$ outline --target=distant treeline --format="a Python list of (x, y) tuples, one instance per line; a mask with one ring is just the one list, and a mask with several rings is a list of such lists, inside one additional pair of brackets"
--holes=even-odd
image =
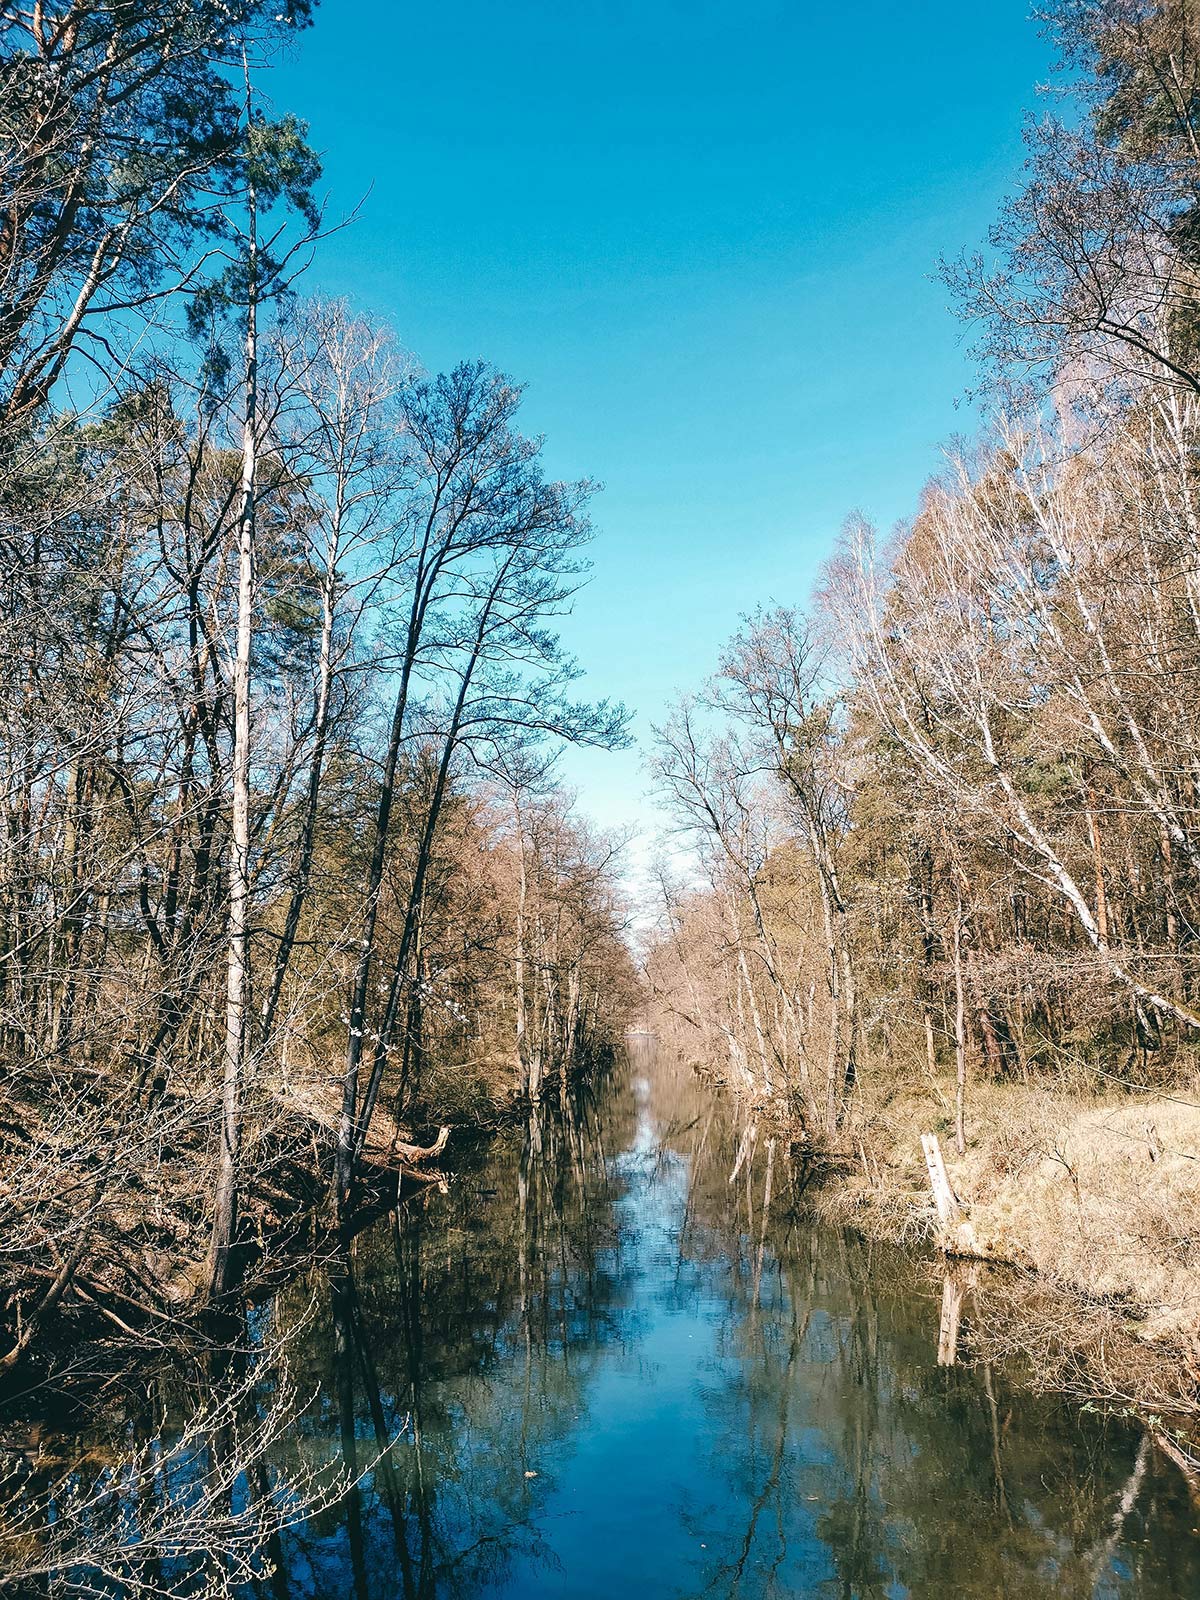
[(755, 1093), (788, 1095), (815, 1130), (836, 1135), (858, 1079), (884, 1062), (915, 1077), (957, 1067), (959, 1144), (967, 1073), (1022, 1077), (1073, 1070), (1130, 1083), (1163, 1082), (1194, 1072), (1200, 1033), (1200, 40), (1200, 11), (1186, 0), (1060, 0), (1044, 19), (1062, 54), (1065, 110), (1030, 124), (1024, 181), (995, 226), (986, 252), (947, 266), (992, 382), (994, 425), (974, 449), (951, 457), (910, 523), (882, 542), (860, 518), (851, 520), (808, 610), (770, 609), (743, 621), (710, 683), (659, 729), (656, 769), (666, 805), (693, 847), (694, 872), (663, 870), (663, 923), (647, 965), (663, 1024), (697, 1060), (718, 1061)]

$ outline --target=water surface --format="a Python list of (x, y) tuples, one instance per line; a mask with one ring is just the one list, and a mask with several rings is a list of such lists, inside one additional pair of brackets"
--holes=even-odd
[[(808, 1596), (863, 1600), (1200, 1596), (1200, 1539), (1185, 1483), (1135, 1427), (1024, 1392), (1013, 1376), (979, 1364), (937, 1365), (941, 1292), (929, 1265), (812, 1220), (804, 1209), (800, 1167), (763, 1133), (735, 1176), (743, 1124), (642, 1044), (592, 1101), (547, 1114), (500, 1140), (480, 1167), (358, 1236), (349, 1280), (315, 1284), (320, 1309), (301, 1346), (298, 1379), (321, 1395), (287, 1449), (299, 1460), (343, 1455), (364, 1477), (345, 1503), (285, 1535), (272, 1588), (277, 1596), (364, 1600), (437, 1596), (588, 1600), (593, 1597)], [(297, 1284), (276, 1309), (285, 1318), (315, 1286)]]

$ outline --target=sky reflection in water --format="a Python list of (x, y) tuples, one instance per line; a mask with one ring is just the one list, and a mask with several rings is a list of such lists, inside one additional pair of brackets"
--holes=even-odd
[(377, 1225), (355, 1241), (352, 1281), (331, 1289), (301, 1355), (322, 1395), (293, 1446), (311, 1459), (341, 1448), (366, 1475), (346, 1506), (288, 1535), (272, 1586), (278, 1596), (420, 1597), (805, 1596), (977, 1600), (1200, 1596), (1200, 1540), (1184, 1483), (1135, 1430), (1023, 1392), (999, 1370), (936, 1366), (940, 1295), (926, 1265), (811, 1220), (797, 1200), (798, 1173), (764, 1135), (732, 1184), (742, 1129), (644, 1046), (592, 1103), (507, 1136), (450, 1190)]

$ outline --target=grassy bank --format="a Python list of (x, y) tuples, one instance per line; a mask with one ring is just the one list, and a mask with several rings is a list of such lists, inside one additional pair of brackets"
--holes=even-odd
[(967, 1215), (980, 1257), (996, 1265), (977, 1284), (966, 1347), (1025, 1356), (1034, 1381), (1067, 1388), (1090, 1399), (1162, 1416), (1194, 1433), (1200, 1430), (1200, 1091), (1190, 1088), (1157, 1095), (1098, 1095), (1076, 1088), (982, 1083), (969, 1091), (966, 1150), (958, 1156), (953, 1135), (953, 1085), (929, 1080), (921, 1089), (863, 1089), (849, 1125), (838, 1174), (819, 1186), (814, 1203), (824, 1214), (912, 1244), (938, 1239), (938, 1225), (920, 1142), (922, 1132), (937, 1133), (955, 1193)]

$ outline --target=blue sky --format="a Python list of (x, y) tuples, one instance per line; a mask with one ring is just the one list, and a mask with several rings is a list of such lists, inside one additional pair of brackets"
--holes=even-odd
[[(934, 274), (938, 256), (977, 243), (1019, 173), (1021, 120), (1050, 64), (1025, 0), (860, 0), (854, 7), (748, 0), (737, 6), (702, 0), (464, 0), (442, 7), (324, 0), (294, 56), (271, 70), (268, 93), (309, 121), (336, 211), (367, 195), (358, 222), (326, 243), (310, 285), (387, 320), (428, 368), (482, 355), (528, 385), (526, 427), (545, 434), (552, 473), (601, 479), (593, 576), (563, 634), (588, 671), (587, 692), (626, 699), (643, 734), (676, 690), (697, 687), (742, 614), (761, 601), (802, 602), (847, 513), (857, 508), (887, 526), (909, 513), (947, 438), (974, 426), (971, 408), (957, 405), (974, 378), (964, 340)], [(600, 823), (653, 823), (637, 754), (568, 754), (562, 772)]]

